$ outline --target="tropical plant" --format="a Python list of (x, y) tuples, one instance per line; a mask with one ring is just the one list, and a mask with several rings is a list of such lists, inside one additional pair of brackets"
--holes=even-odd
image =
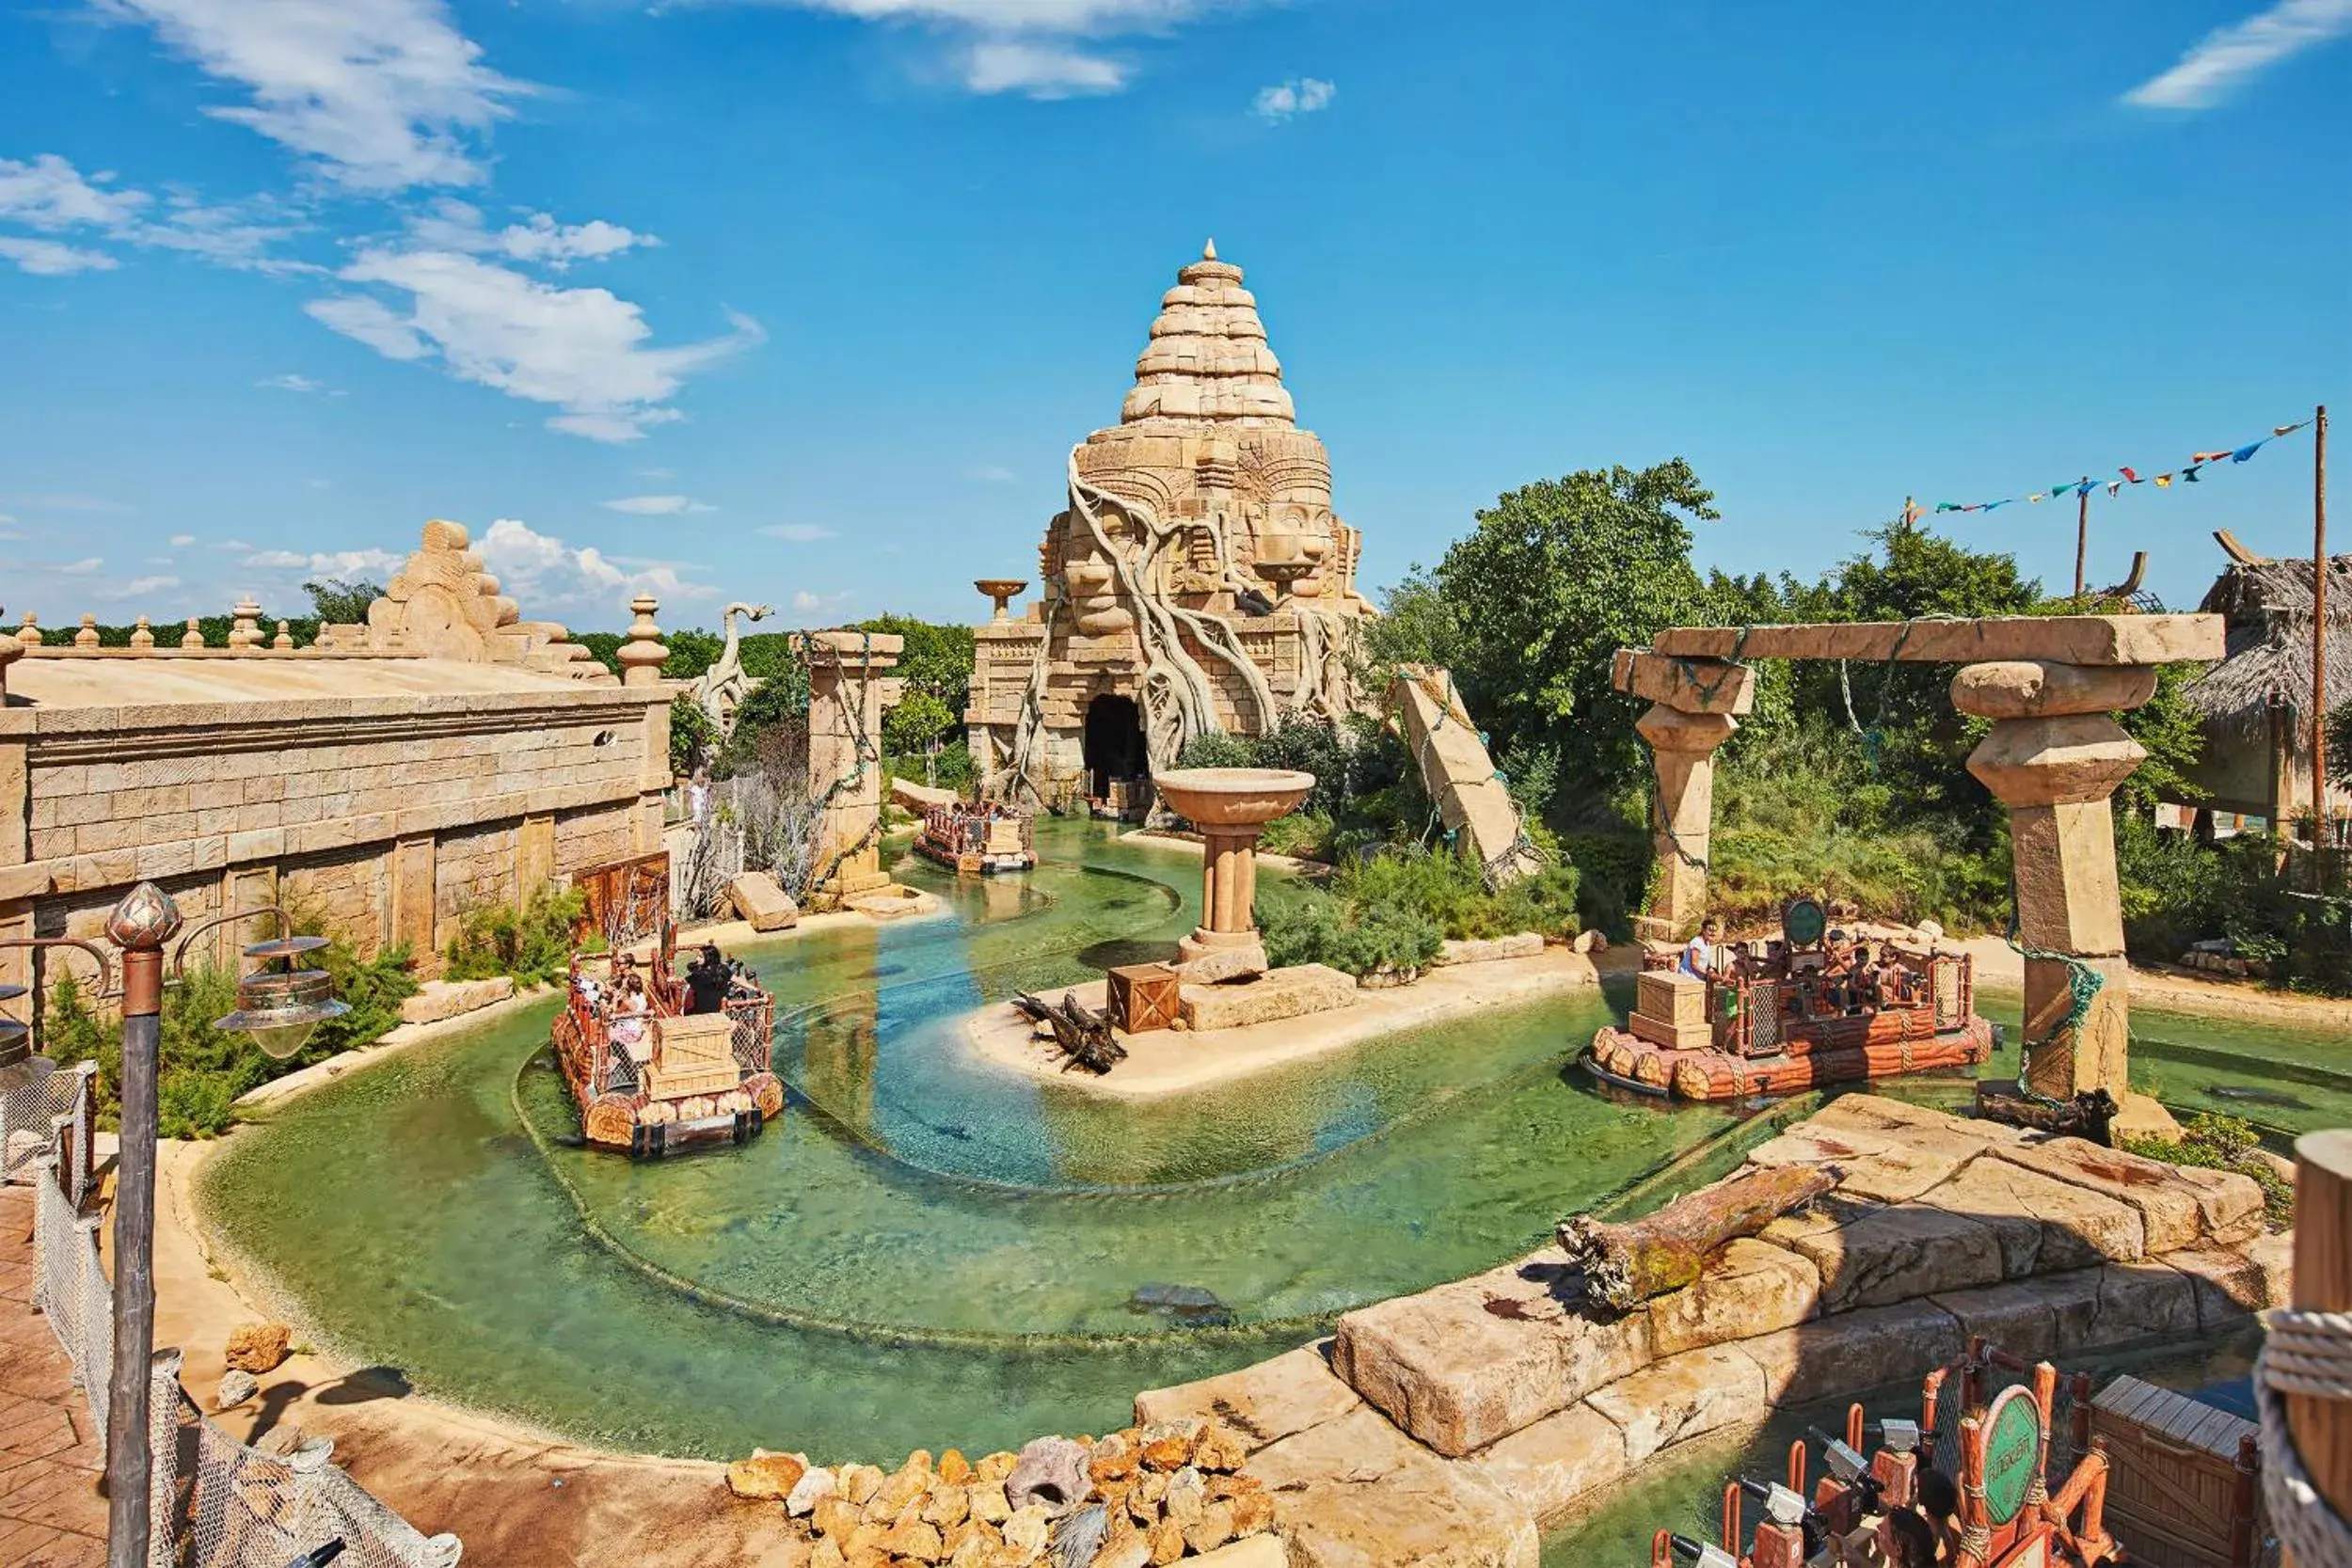
[(470, 906), (460, 912), (457, 930), (444, 953), (444, 976), (455, 981), (511, 976), (520, 985), (552, 984), (566, 974), (575, 946), (574, 932), (585, 913), (585, 895), (580, 890), (544, 883), (532, 891), (519, 909), (504, 901)]

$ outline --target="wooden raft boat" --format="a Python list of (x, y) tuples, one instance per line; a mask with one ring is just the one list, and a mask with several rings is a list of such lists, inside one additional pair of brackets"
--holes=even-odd
[(614, 1011), (609, 977), (594, 976), (574, 955), (566, 1008), (555, 1020), (552, 1035), (558, 1065), (579, 1109), (588, 1144), (651, 1159), (703, 1142), (746, 1143), (783, 1109), (783, 1085), (769, 1069), (775, 1006), (771, 994), (739, 976), (732, 982), (721, 1013), (688, 1014), (686, 988), (674, 977), (670, 943), (665, 938), (660, 958), (638, 971), (645, 978), (650, 1011), (635, 1016)]
[(1973, 960), (1964, 954), (1911, 951), (1880, 943), (1867, 971), (1837, 968), (1815, 904), (1808, 912), (1800, 900), (1784, 912), (1785, 937), (1756, 949), (1733, 949), (1731, 973), (1708, 979), (1671, 968), (1645, 969), (1639, 977), (1636, 1007), (1624, 1027), (1603, 1026), (1580, 1060), (1590, 1074), (1612, 1086), (1654, 1096), (1705, 1101), (1780, 1095), (1925, 1070), (1981, 1066), (1997, 1044), (1994, 1027), (1973, 1011)]
[(997, 804), (956, 802), (928, 808), (914, 847), (918, 854), (965, 874), (989, 875), (1029, 870), (1035, 866), (1031, 817)]

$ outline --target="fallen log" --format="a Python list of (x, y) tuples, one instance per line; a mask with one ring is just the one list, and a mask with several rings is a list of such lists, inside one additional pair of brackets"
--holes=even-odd
[(1588, 1298), (1614, 1312), (1625, 1312), (1654, 1296), (1692, 1284), (1699, 1277), (1709, 1257), (1730, 1241), (1756, 1233), (1779, 1215), (1804, 1206), (1832, 1189), (1839, 1177), (1835, 1168), (1794, 1165), (1758, 1171), (1681, 1197), (1640, 1220), (1612, 1224), (1581, 1215), (1569, 1217), (1558, 1226), (1559, 1243), (1582, 1271)]
[(1074, 993), (1067, 992), (1059, 1004), (1050, 1004), (1026, 993), (1014, 995), (1012, 1005), (1028, 1018), (1049, 1029), (1064, 1057), (1063, 1071), (1081, 1066), (1098, 1074), (1107, 1073), (1116, 1062), (1125, 1058), (1128, 1052), (1114, 1039), (1110, 1013), (1091, 1010), (1077, 1002)]
[(1985, 1081), (1979, 1084), (1977, 1110), (1981, 1117), (2011, 1126), (2058, 1134), (2077, 1136), (2102, 1147), (2112, 1147), (2112, 1123), (2120, 1113), (2120, 1105), (2106, 1088), (2087, 1089), (2065, 1101), (2040, 1099), (2022, 1092), (2012, 1081)]

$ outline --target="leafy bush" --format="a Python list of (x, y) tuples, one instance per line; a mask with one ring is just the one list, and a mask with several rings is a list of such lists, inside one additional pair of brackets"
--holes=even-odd
[(689, 693), (682, 693), (674, 700), (671, 710), (669, 739), (669, 765), (673, 776), (689, 776), (707, 763), (718, 743), (717, 728), (702, 705)]
[[(363, 960), (339, 941), (313, 959), (334, 978), (337, 996), (350, 1007), (348, 1014), (319, 1026), (297, 1055), (283, 1060), (267, 1056), (244, 1033), (216, 1031), (211, 1022), (236, 1007), (236, 975), (228, 968), (209, 963), (190, 969), (184, 980), (167, 988), (160, 1025), (158, 1083), (159, 1132), (167, 1138), (199, 1138), (216, 1135), (235, 1121), (234, 1100), (262, 1084), (379, 1037), (398, 1022), (398, 1004), (418, 989), (402, 948)], [(101, 1118), (108, 1127), (119, 1124), (120, 1021), (93, 1007), (71, 975), (59, 978), (42, 1013), (43, 1053), (63, 1065), (87, 1060), (98, 1062)]]
[(2143, 820), (2126, 816), (2117, 825), (2118, 864), (2128, 952), (2142, 962), (2172, 962), (2197, 942), (2226, 938), (2233, 953), (2267, 963), (2273, 985), (2336, 995), (2352, 994), (2352, 935), (2342, 902), (2294, 896), (2278, 867), (2279, 842), (2265, 834), (2242, 833), (2207, 847), (2185, 834), (2160, 832)]
[(1430, 812), (1402, 743), (1375, 718), (1358, 714), (1338, 726), (1317, 718), (1293, 714), (1264, 736), (1252, 737), (1218, 732), (1194, 736), (1179, 757), (1184, 768), (1273, 768), (1311, 772), (1317, 782), (1300, 809), (1311, 820), (1286, 829), (1281, 818), (1267, 826), (1266, 847), (1276, 852), (1332, 861), (1387, 845), (1408, 843), (1428, 825)]
[(1326, 814), (1303, 810), (1271, 821), (1262, 832), (1259, 848), (1267, 853), (1313, 860), (1327, 860), (1333, 829), (1332, 819)]
[(445, 952), (445, 975), (453, 981), (512, 976), (521, 985), (552, 984), (566, 973), (574, 947), (573, 932), (585, 911), (585, 896), (579, 889), (558, 889), (552, 884), (541, 884), (519, 910), (503, 903), (475, 906), (461, 912), (459, 929)]
[(1413, 911), (1383, 905), (1350, 905), (1327, 894), (1311, 893), (1262, 909), (1257, 916), (1269, 962), (1279, 968), (1317, 962), (1360, 977), (1382, 970), (1409, 974), (1427, 965), (1438, 953), (1442, 934), (1435, 922)]
[(1388, 849), (1346, 863), (1331, 879), (1331, 893), (1355, 911), (1382, 909), (1404, 911), (1432, 923), (1445, 938), (1460, 940), (1496, 937), (1532, 929), (1558, 938), (1577, 931), (1576, 897), (1579, 877), (1573, 864), (1556, 864), (1497, 892), (1486, 889), (1479, 868), (1456, 854), (1408, 847)]
[(2293, 1224), (2295, 1185), (2261, 1155), (2257, 1129), (2245, 1119), (2221, 1114), (2201, 1112), (2191, 1115), (2183, 1126), (2181, 1139), (2175, 1143), (2153, 1137), (2124, 1140), (2124, 1148), (2133, 1153), (2179, 1165), (2232, 1171), (2251, 1178), (2264, 1191), (2265, 1216), (2276, 1227)]

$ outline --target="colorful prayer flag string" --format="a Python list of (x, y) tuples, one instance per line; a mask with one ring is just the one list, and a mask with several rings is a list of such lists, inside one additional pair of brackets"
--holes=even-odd
[[(2089, 478), (2058, 483), (2029, 494), (1971, 503), (1937, 502), (1932, 509), (1935, 514), (1962, 514), (1989, 512), (2018, 500), (2031, 505), (2070, 493), (2078, 498), (2087, 498), (2095, 489), (2104, 488), (2110, 499), (2119, 497), (2123, 486), (2152, 483), (2156, 489), (2169, 489), (2176, 483), (2201, 483), (2201, 467), (2225, 461), (2234, 465), (2249, 462), (2269, 442), (2299, 432), (2312, 422), (2308, 419), (2272, 427), (2270, 435), (2233, 448), (2194, 451), (2189, 462), (2173, 470), (2146, 475), (2133, 466), (2117, 467), (2121, 479), (2102, 482)], [(1927, 510), (1915, 505), (1906, 512), (1906, 520), (1914, 520)]]

